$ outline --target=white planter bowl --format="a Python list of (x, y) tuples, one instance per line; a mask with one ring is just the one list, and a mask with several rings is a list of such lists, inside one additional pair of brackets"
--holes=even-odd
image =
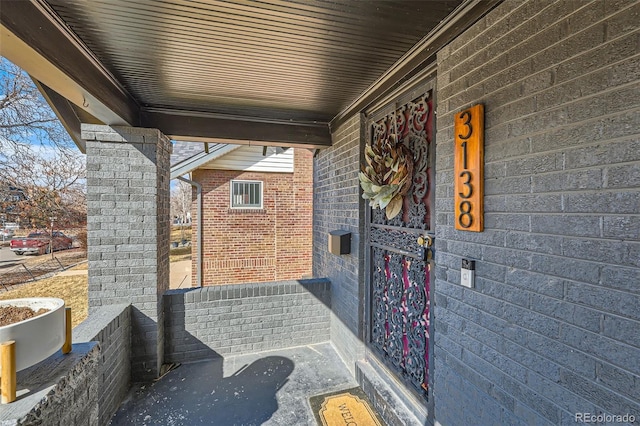
[(9, 306), (28, 307), (36, 311), (42, 308), (50, 310), (44, 314), (16, 323), (0, 327), (0, 343), (15, 339), (16, 355), (16, 372), (25, 369), (45, 359), (60, 350), (65, 340), (65, 304), (62, 299), (54, 298), (24, 298), (0, 301), (0, 307)]

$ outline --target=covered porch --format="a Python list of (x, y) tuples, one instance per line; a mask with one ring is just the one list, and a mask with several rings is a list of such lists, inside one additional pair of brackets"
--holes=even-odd
[[(180, 362), (205, 384), (223, 385), (242, 372), (235, 366), (277, 364), (271, 381), (263, 400), (272, 416), (254, 423), (289, 421), (286, 405), (303, 406), (312, 394), (359, 386), (387, 424), (570, 424), (577, 413), (640, 414), (638, 317), (639, 246), (638, 51), (638, 2), (490, 1), (239, 1), (164, 2), (31, 0), (3, 3), (0, 11), (1, 53), (30, 74), (80, 149), (87, 153), (90, 318), (75, 331), (77, 380), (38, 411), (45, 421), (58, 422), (60, 405), (77, 405), (70, 423), (107, 424), (133, 384), (163, 378), (136, 407), (146, 406), (165, 385), (170, 393), (181, 372), (170, 367)], [(173, 140), (305, 148), (314, 150), (313, 279), (169, 290), (169, 159)], [(381, 134), (412, 161), (410, 188), (395, 204), (395, 216), (371, 208), (363, 198), (358, 173), (370, 146)], [(467, 125), (468, 135), (482, 127), (484, 142), (479, 187), (456, 186), (460, 137), (456, 122)], [(480, 194), (481, 227), (469, 232), (457, 196)], [(134, 405), (125, 405), (114, 419), (124, 423), (177, 414), (182, 408), (161, 409), (140, 419)], [(197, 398), (176, 404), (213, 404), (195, 382), (193, 388), (176, 384), (176, 389), (198, 393)], [(481, 127), (459, 115), (478, 103), (485, 106)], [(351, 237), (338, 251), (326, 247), (333, 230)], [(285, 389), (305, 395), (293, 402), (283, 395)], [(235, 411), (228, 422), (252, 422)], [(284, 384), (288, 372), (305, 385)], [(300, 359), (300, 371), (285, 360)], [(461, 280), (470, 270), (475, 280)]]
[[(341, 336), (331, 336), (332, 331), (353, 327), (332, 309), (332, 285), (319, 274), (316, 280), (208, 287), (176, 291), (168, 289), (169, 163), (171, 140), (216, 144), (223, 143), (306, 148), (318, 154), (334, 144), (336, 130), (354, 114), (407, 83), (431, 73), (436, 51), (493, 7), (496, 2), (447, 1), (423, 3), (391, 2), (377, 4), (345, 2), (207, 2), (196, 4), (173, 2), (157, 4), (118, 2), (99, 3), (37, 1), (12, 3), (2, 9), (2, 54), (29, 72), (80, 149), (87, 154), (90, 318), (74, 332), (74, 341), (100, 341), (100, 388), (94, 396), (98, 408), (98, 423), (105, 423), (125, 396), (130, 383), (147, 383), (164, 374), (171, 365), (209, 360), (220, 367), (229, 359), (258, 358), (265, 351), (297, 351), (288, 347), (321, 348), (322, 358), (310, 359), (294, 389), (304, 388), (298, 400), (283, 400), (274, 421), (318, 394), (363, 385), (387, 421), (409, 423), (415, 414), (425, 422), (428, 410), (418, 401), (412, 414), (397, 396), (390, 398), (394, 391), (380, 378), (363, 382), (361, 370), (341, 355)], [(130, 407), (119, 411), (115, 421), (149, 423)], [(350, 338), (362, 352), (363, 327), (358, 327)], [(313, 236), (317, 244), (326, 244), (328, 235)], [(227, 413), (230, 419), (251, 413)], [(248, 418), (239, 424), (261, 424)]]

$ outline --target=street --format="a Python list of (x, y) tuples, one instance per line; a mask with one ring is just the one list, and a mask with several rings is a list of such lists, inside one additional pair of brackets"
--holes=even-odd
[(25, 256), (19, 256), (10, 250), (8, 246), (2, 246), (0, 249), (0, 274), (2, 269), (21, 263), (25, 260)]

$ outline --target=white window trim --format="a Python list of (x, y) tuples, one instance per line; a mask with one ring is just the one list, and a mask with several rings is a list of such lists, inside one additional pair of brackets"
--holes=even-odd
[[(253, 180), (230, 180), (230, 192), (229, 190), (230, 197), (230, 208), (236, 210), (259, 210), (263, 209), (264, 201), (264, 185), (263, 181)], [(233, 199), (233, 191), (234, 183), (250, 183), (255, 184), (255, 183), (259, 184), (260, 192), (260, 206), (234, 206)]]

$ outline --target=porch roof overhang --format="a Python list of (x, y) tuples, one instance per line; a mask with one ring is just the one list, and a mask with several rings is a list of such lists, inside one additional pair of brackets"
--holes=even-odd
[(240, 145), (220, 144), (216, 144), (211, 147), (208, 152), (204, 151), (189, 157), (171, 166), (170, 173), (170, 179), (175, 179), (188, 173), (189, 173), (203, 165), (223, 156), (235, 150), (240, 147)]
[(175, 140), (320, 148), (331, 146), (331, 129), (410, 78), (435, 59), (435, 52), (493, 7), (499, 0), (362, 1), (278, 0), (199, 0), (130, 1), (30, 0), (3, 3), (0, 12), (0, 53), (29, 73), (81, 150), (85, 149), (79, 133), (80, 123), (153, 127)]

